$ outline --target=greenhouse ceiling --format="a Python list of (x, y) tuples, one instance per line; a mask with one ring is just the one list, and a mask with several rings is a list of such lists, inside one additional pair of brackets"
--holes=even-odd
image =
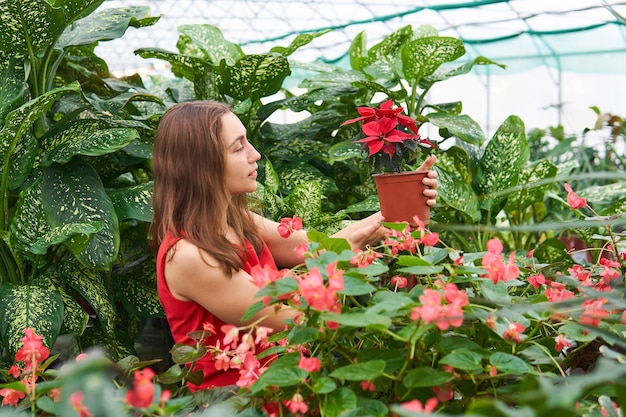
[(461, 38), (466, 44), (468, 59), (481, 55), (507, 65), (507, 73), (518, 72), (540, 66), (546, 66), (560, 70), (588, 73), (622, 73), (626, 67), (626, 1), (602, 0), (428, 0), (419, 1), (399, 0), (311, 0), (307, 1), (285, 0), (162, 0), (156, 1), (125, 0), (106, 2), (104, 6), (109, 7), (124, 5), (148, 5), (154, 15), (160, 15), (161, 19), (154, 27), (127, 34), (123, 40), (129, 52), (117, 52), (108, 60), (113, 70), (128, 70), (130, 66), (139, 67), (147, 65), (145, 61), (132, 55), (132, 49), (150, 46), (176, 51), (177, 27), (184, 24), (209, 24), (219, 28), (227, 40), (239, 44), (248, 53), (266, 52), (275, 45), (286, 46), (298, 33), (312, 33), (332, 29), (293, 55), (295, 59), (309, 61), (318, 60), (337, 63), (343, 60), (351, 42), (358, 33), (365, 31), (369, 47), (396, 29), (409, 24), (415, 27), (425, 23), (434, 26), (441, 35)]

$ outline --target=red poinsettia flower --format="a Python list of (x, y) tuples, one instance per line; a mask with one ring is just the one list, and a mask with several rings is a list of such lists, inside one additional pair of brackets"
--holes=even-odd
[(378, 161), (374, 163), (380, 168), (380, 162), (388, 171), (401, 171), (401, 165), (405, 162), (409, 163), (415, 159), (415, 154), (419, 152), (418, 145), (425, 145), (434, 149), (434, 144), (420, 137), (416, 120), (404, 114), (404, 107), (394, 107), (394, 101), (390, 99), (381, 103), (378, 108), (362, 107), (356, 109), (361, 116), (345, 121), (342, 126), (357, 122), (362, 122), (361, 131), (362, 136), (354, 141), (362, 144), (362, 149), (367, 149), (369, 161)]

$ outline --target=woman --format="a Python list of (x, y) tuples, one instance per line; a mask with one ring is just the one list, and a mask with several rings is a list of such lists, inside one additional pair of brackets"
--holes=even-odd
[[(298, 231), (285, 238), (279, 235), (276, 223), (250, 211), (247, 206), (247, 194), (257, 190), (257, 162), (261, 156), (247, 140), (245, 127), (227, 105), (218, 102), (197, 101), (177, 104), (165, 112), (158, 126), (153, 151), (154, 195), (154, 218), (151, 226), (153, 243), (158, 248), (157, 263), (157, 279), (158, 291), (175, 343), (194, 343), (186, 334), (202, 329), (205, 323), (212, 324), (218, 333), (207, 340), (207, 345), (215, 345), (225, 336), (220, 329), (223, 324), (242, 325), (241, 319), (245, 311), (258, 300), (255, 296), (259, 289), (251, 282), (250, 271), (254, 265), (292, 267), (304, 261), (295, 251), (296, 246), (306, 242), (306, 232)], [(382, 239), (386, 230), (380, 223), (384, 219), (378, 213), (354, 223), (333, 236), (348, 239), (352, 248), (363, 248)], [(204, 372), (204, 380), (200, 385), (188, 384), (192, 390), (235, 384), (239, 376), (237, 370), (219, 371), (208, 354), (195, 366)], [(258, 317), (267, 316), (261, 324), (277, 331), (285, 329), (284, 321), (294, 317), (295, 312), (287, 308), (274, 312), (274, 308), (258, 313)], [(431, 171), (424, 183), (432, 188), (425, 192), (431, 205), (435, 204), (437, 181), (435, 172)], [(433, 156), (425, 162), (423, 169), (430, 169), (436, 160)]]

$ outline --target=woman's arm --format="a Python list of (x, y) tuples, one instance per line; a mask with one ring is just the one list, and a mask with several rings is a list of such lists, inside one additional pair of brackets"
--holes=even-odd
[[(229, 277), (224, 273), (215, 260), (206, 254), (204, 256), (208, 263), (204, 261), (200, 252), (196, 246), (183, 239), (176, 244), (174, 255), (165, 265), (165, 277), (169, 290), (176, 298), (187, 301), (194, 301), (226, 323), (238, 326), (245, 325), (241, 320), (245, 312), (251, 305), (260, 300), (255, 294), (260, 290), (251, 280), (251, 276), (242, 269)], [(266, 315), (269, 316), (260, 323), (264, 326), (272, 328), (276, 331), (284, 331), (286, 319), (295, 318), (297, 311), (286, 307), (276, 312), (273, 306), (264, 309), (256, 315), (253, 321)]]

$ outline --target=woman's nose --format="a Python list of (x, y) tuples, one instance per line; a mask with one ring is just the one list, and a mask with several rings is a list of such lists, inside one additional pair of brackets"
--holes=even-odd
[(250, 144), (250, 148), (251, 150), (250, 154), (251, 160), (255, 162), (261, 159), (261, 155), (252, 144)]

